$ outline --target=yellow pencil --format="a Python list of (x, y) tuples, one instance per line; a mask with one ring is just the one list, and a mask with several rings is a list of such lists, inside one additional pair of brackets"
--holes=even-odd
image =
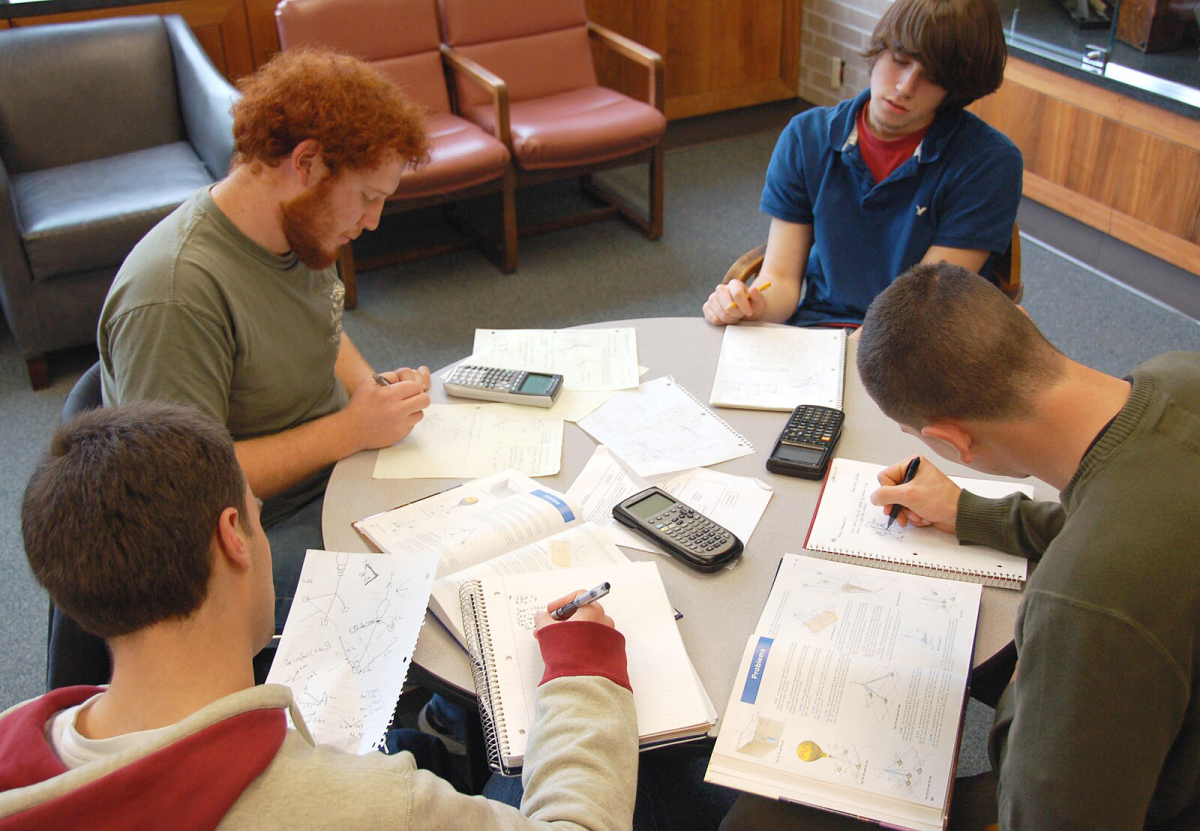
[[(769, 281), (765, 283), (760, 287), (757, 287), (760, 293), (765, 293), (766, 290), (770, 288), (771, 282)], [(736, 308), (738, 307), (736, 301), (731, 301), (730, 309)]]

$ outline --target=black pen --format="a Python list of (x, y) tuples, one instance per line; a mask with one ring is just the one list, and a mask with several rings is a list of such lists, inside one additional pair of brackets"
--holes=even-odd
[[(907, 465), (901, 485), (911, 482), (918, 470), (921, 457), (917, 456), (912, 459)], [(898, 516), (902, 506), (898, 503), (894, 503), (889, 515), (887, 526), (889, 529)]]
[(607, 595), (611, 587), (609, 582), (604, 582), (584, 594), (578, 596), (566, 604), (551, 612), (551, 617), (557, 621), (562, 621), (570, 618), (578, 609), (595, 601)]
[(377, 384), (381, 386), (390, 386), (391, 382), (386, 379), (382, 374), (378, 373), (374, 373), (372, 377)]

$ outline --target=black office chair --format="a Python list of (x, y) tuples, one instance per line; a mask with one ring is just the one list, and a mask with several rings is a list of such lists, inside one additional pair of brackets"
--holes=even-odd
[[(47, 647), (47, 690), (76, 685), (97, 685), (109, 683), (112, 671), (111, 658), (103, 640), (83, 630), (74, 620), (58, 610), (51, 601), (49, 608)], [(96, 362), (77, 382), (65, 401), (61, 417), (63, 423), (80, 413), (102, 406), (100, 363)]]

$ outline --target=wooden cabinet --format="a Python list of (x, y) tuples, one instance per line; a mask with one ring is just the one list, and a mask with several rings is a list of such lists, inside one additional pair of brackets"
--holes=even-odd
[[(589, 19), (631, 38), (662, 54), (665, 64), (665, 111), (668, 118), (678, 118), (797, 97), (802, 0), (585, 0)], [(600, 82), (639, 97), (644, 96), (645, 78), (595, 46)]]
[(1193, 273), (1200, 274), (1200, 121), (1181, 116), (1010, 56), (1001, 90), (974, 103), (969, 109), (1014, 140), (1024, 156), (1024, 195)]

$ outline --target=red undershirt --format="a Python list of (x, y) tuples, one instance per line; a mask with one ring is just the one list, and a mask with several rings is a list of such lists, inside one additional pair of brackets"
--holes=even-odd
[(920, 130), (893, 140), (884, 140), (871, 133), (867, 126), (866, 113), (869, 102), (860, 108), (857, 118), (858, 146), (863, 160), (877, 183), (883, 181), (887, 176), (911, 157), (929, 129), (929, 125)]

